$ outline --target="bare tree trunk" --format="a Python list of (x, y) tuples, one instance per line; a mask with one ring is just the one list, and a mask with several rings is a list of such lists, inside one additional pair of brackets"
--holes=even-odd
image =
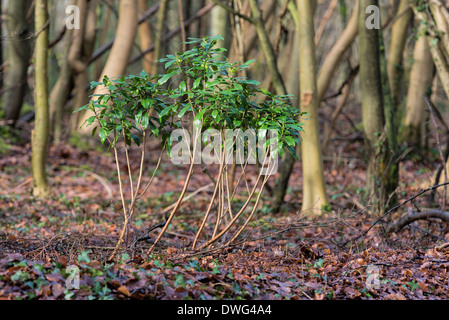
[[(60, 75), (50, 94), (49, 108), (50, 116), (50, 121), (51, 131), (53, 134), (53, 140), (56, 144), (60, 143), (62, 138), (63, 124), (63, 114), (65, 106), (71, 91), (73, 82), (72, 79), (70, 66), (67, 57), (70, 47), (71, 41), (66, 41), (67, 49), (64, 50), (65, 54), (61, 61), (61, 68)], [(69, 29), (66, 35), (70, 40), (72, 37), (72, 31)]]
[[(138, 28), (138, 32), (140, 40), (140, 47), (142, 51), (143, 51), (150, 47), (153, 42), (151, 31), (151, 24), (147, 21), (145, 21), (140, 24)], [(153, 53), (150, 52), (143, 56), (142, 60), (143, 68), (149, 75), (152, 71), (152, 67), (154, 63)], [(140, 14), (146, 12), (147, 8), (147, 0), (138, 0), (138, 10)]]
[(392, 27), (389, 56), (388, 57), (388, 74), (393, 102), (394, 107), (398, 108), (401, 101), (400, 96), (401, 82), (403, 71), (403, 57), (405, 45), (407, 37), (407, 32), (411, 19), (413, 15), (413, 11), (409, 7), (413, 1), (411, 0), (401, 0), (398, 9), (396, 19)]
[(353, 42), (357, 35), (358, 31), (358, 20), (359, 2), (360, 1), (356, 0), (352, 15), (344, 31), (330, 51), (327, 55), (321, 68), (320, 69), (317, 81), (318, 91), (318, 102), (321, 103), (326, 93), (336, 68), (337, 68), (344, 54)]
[[(96, 35), (96, 25), (95, 14), (96, 0), (91, 1), (83, 0), (78, 0), (77, 4), (80, 9), (80, 29), (73, 29), (73, 36), (72, 45), (70, 48), (68, 55), (68, 61), (70, 68), (71, 76), (73, 77), (73, 81), (75, 94), (73, 101), (73, 107), (76, 109), (88, 103), (89, 99), (88, 94), (85, 88), (88, 83), (88, 78), (87, 69), (90, 57), (93, 51)], [(72, 131), (76, 131), (79, 127), (78, 122), (79, 115), (77, 113), (73, 118)]]
[(4, 82), (4, 88), (6, 91), (3, 98), (2, 104), (5, 110), (5, 119), (14, 122), (19, 118), (20, 112), (25, 94), (27, 81), (27, 70), (31, 56), (30, 39), (30, 32), (26, 17), (27, 11), (30, 5), (30, 1), (26, 0), (15, 0), (8, 2), (8, 6), (6, 14), (6, 24), (7, 30), (11, 37), (11, 42), (9, 40), (7, 52), (8, 65)]
[(432, 84), (434, 68), (433, 60), (430, 51), (428, 41), (425, 36), (420, 36), (415, 45), (413, 60), (413, 64), (410, 76), (410, 82), (407, 97), (406, 112), (405, 127), (402, 136), (405, 141), (410, 145), (419, 146), (421, 141), (421, 136), (425, 133), (421, 131), (423, 127), (422, 125), (425, 121), (427, 113), (426, 114), (427, 105), (423, 97), (423, 94), (427, 96)]
[[(154, 41), (155, 47), (153, 54), (153, 58), (155, 62), (161, 58), (162, 52), (162, 47), (163, 43), (162, 43), (164, 28), (164, 24), (167, 14), (167, 8), (168, 0), (161, 0), (158, 13), (157, 16), (157, 20), (156, 24)], [(158, 68), (158, 64), (155, 63), (153, 66), (152, 73), (155, 74), (159, 72)]]
[(359, 31), (360, 61), (360, 69), (362, 93), (362, 112), (365, 143), (365, 150), (367, 162), (367, 190), (373, 198), (373, 211), (376, 213), (382, 213), (384, 209), (383, 207), (387, 197), (385, 184), (382, 179), (388, 165), (388, 142), (385, 132), (385, 120), (383, 106), (382, 79), (381, 80), (380, 61), (379, 32), (377, 29), (368, 29), (366, 26), (366, 21), (368, 17), (365, 11), (368, 6), (372, 5), (379, 6), (379, 0), (360, 0)]
[[(137, 31), (137, 0), (121, 0), (120, 3), (118, 27), (117, 26), (116, 38), (105, 66), (100, 79), (101, 81), (105, 75), (112, 79), (124, 75), (132, 50)], [(85, 112), (78, 123), (78, 127), (81, 127), (88, 118), (92, 116), (92, 112), (90, 111)], [(80, 130), (81, 134), (86, 134), (92, 130), (92, 127), (87, 128), (83, 126)], [(98, 86), (93, 94), (98, 94), (105, 89), (101, 86)]]
[[(272, 199), (272, 207), (274, 212), (279, 211), (280, 207), (284, 200), (287, 191), (289, 179), (295, 163), (295, 158), (287, 151), (282, 159), (280, 169), (279, 178), (276, 182), (273, 192)], [(297, 32), (295, 31), (291, 40), (293, 45), (289, 59), (286, 64), (288, 66), (286, 82), (287, 93), (295, 97), (299, 97), (299, 86), (300, 88), (299, 79), (299, 49)], [(299, 109), (300, 107), (300, 103), (298, 99), (293, 99), (292, 104)], [(289, 49), (287, 48), (283, 50)]]
[(49, 30), (48, 19), (47, 0), (36, 0), (35, 9), (36, 49), (35, 64), (35, 128), (32, 133), (32, 167), (34, 183), (33, 196), (46, 197), (49, 192), (49, 188), (45, 166), (46, 162), (47, 147), (49, 128), (48, 86), (47, 62), (48, 56), (48, 38)]
[(316, 62), (314, 36), (313, 7), (311, 1), (297, 0), (299, 27), (298, 25), (299, 47), (299, 57), (300, 97), (301, 111), (308, 114), (303, 128), (305, 132), (303, 133), (301, 146), (302, 156), (303, 178), (303, 194), (302, 211), (309, 215), (318, 215), (322, 213), (321, 209), (328, 205), (323, 172), (323, 164), (320, 143), (318, 119), (318, 98), (316, 72)]
[(229, 51), (232, 40), (229, 25), (229, 13), (224, 9), (219, 6), (215, 6), (211, 11), (211, 36), (215, 36), (220, 35), (225, 39), (220, 41), (216, 44), (220, 47), (225, 48)]

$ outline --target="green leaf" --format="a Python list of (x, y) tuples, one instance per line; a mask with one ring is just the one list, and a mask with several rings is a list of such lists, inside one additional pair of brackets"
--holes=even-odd
[(165, 70), (166, 69), (172, 65), (176, 60), (168, 60), (170, 61), (166, 62), (165, 66)]
[(131, 137), (138, 146), (140, 146), (140, 141), (139, 137), (135, 136), (137, 135), (131, 134)]
[(104, 143), (108, 135), (108, 133), (106, 129), (102, 127), (99, 132), (99, 135), (102, 143)]
[(158, 84), (161, 85), (167, 82), (171, 77), (177, 73), (175, 70), (174, 72), (172, 72), (163, 76), (159, 79)]
[(196, 79), (193, 84), (193, 89), (195, 89), (199, 86), (202, 79), (201, 77), (200, 77)]
[(286, 145), (293, 146), (295, 145), (295, 140), (290, 136), (286, 136), (285, 138), (285, 142), (288, 144)]
[(188, 105), (185, 107), (179, 112), (178, 117), (182, 117), (191, 107), (192, 106)]
[(95, 121), (96, 117), (94, 116), (90, 116), (92, 117), (89, 117), (86, 121), (88, 125), (90, 125)]
[(89, 263), (91, 261), (89, 256), (90, 250), (86, 250), (88, 251), (84, 251), (80, 254), (79, 254), (77, 258), (78, 262), (82, 262)]
[(144, 108), (147, 109), (152, 105), (153, 101), (152, 99), (146, 98), (144, 99), (143, 99), (141, 103)]
[(298, 160), (299, 159), (295, 149), (291, 146), (287, 145), (286, 147), (287, 149), (295, 159), (296, 160)]
[(149, 122), (149, 116), (148, 112), (144, 112), (142, 116), (142, 121), (141, 119), (142, 124), (142, 128), (145, 130), (148, 126)]
[(96, 132), (98, 128), (98, 126), (94, 127), (94, 129), (92, 131), (92, 137), (94, 137)]
[(143, 110), (139, 111), (135, 116), (135, 120), (136, 126), (139, 126), (141, 122), (142, 118)]
[(212, 115), (213, 118), (215, 119), (218, 115), (218, 111), (217, 110), (213, 110)]
[(179, 85), (179, 89), (181, 92), (185, 92), (186, 90), (186, 85), (185, 81), (182, 81)]

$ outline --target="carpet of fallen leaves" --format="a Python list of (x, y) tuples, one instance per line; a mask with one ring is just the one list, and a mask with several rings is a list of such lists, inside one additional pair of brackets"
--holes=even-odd
[[(371, 214), (363, 193), (365, 170), (360, 139), (338, 141), (338, 147), (330, 148), (325, 158), (326, 177), (332, 210), (317, 218), (309, 218), (300, 212), (301, 192), (301, 167), (299, 163), (295, 166), (287, 196), (281, 213), (271, 213), (268, 195), (240, 243), (218, 251), (192, 252), (189, 248), (208, 203), (208, 192), (202, 193), (184, 204), (156, 250), (146, 256), (151, 243), (142, 241), (133, 249), (121, 250), (114, 261), (107, 261), (123, 224), (118, 197), (118, 184), (112, 155), (100, 150), (82, 149), (66, 144), (50, 147), (48, 155), (48, 166), (52, 195), (46, 201), (32, 197), (31, 148), (27, 139), (11, 147), (8, 152), (0, 156), (0, 299), (264, 299), (268, 300), (325, 299), (449, 299), (449, 229), (446, 223), (437, 220), (417, 222), (392, 235), (384, 232), (385, 223), (398, 218), (410, 207), (415, 209), (429, 206), (427, 197), (423, 196), (399, 209), (365, 233), (377, 219)], [(173, 203), (182, 187), (186, 167), (173, 165), (165, 158), (153, 184), (138, 205), (134, 223), (137, 236), (146, 228), (163, 220), (162, 209)], [(398, 192), (400, 202), (419, 192), (419, 183), (431, 178), (433, 166), (416, 157), (404, 160), (400, 167), (401, 183)], [(189, 193), (211, 181), (199, 168), (189, 187)], [(79, 270), (79, 289), (68, 288), (66, 282), (73, 274), (69, 266)], [(157, 159), (158, 143), (151, 143), (147, 154), (154, 154), (147, 163), (151, 169)], [(138, 168), (139, 156), (131, 151), (133, 169)], [(254, 173), (248, 172), (248, 183), (254, 182)]]

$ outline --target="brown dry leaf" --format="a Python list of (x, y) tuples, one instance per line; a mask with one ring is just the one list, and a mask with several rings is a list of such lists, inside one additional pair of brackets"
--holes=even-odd
[(325, 294), (323, 293), (319, 294), (315, 292), (315, 300), (324, 300)]
[(391, 300), (407, 300), (405, 296), (400, 293), (392, 293), (388, 295), (384, 298), (386, 299)]
[(65, 289), (62, 285), (58, 284), (56, 284), (52, 286), (52, 293), (55, 298), (57, 298), (59, 297), (64, 293)]
[(48, 281), (53, 282), (60, 282), (60, 281), (64, 282), (65, 280), (61, 274), (57, 273), (51, 273), (53, 274), (48, 274), (45, 276)]
[(168, 247), (166, 251), (168, 255), (171, 255), (176, 253), (177, 251), (177, 249), (173, 247)]
[(58, 259), (58, 263), (60, 263), (64, 269), (65, 267), (66, 269), (67, 263), (68, 265), (68, 261), (67, 257), (63, 256), (60, 256)]
[(364, 250), (361, 255), (362, 255), (363, 258), (367, 258), (369, 256), (369, 252), (366, 250)]
[(130, 296), (130, 292), (128, 288), (125, 286), (120, 286), (117, 290), (117, 292), (124, 295), (128, 297)]

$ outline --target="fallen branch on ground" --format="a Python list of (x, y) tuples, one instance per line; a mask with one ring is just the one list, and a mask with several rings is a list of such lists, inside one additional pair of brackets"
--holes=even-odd
[(386, 230), (388, 233), (400, 231), (404, 227), (415, 221), (420, 220), (425, 220), (429, 218), (437, 218), (447, 222), (449, 222), (449, 212), (440, 211), (435, 209), (436, 210), (431, 210), (419, 212), (412, 211), (410, 210), (407, 214), (397, 221), (389, 225)]

